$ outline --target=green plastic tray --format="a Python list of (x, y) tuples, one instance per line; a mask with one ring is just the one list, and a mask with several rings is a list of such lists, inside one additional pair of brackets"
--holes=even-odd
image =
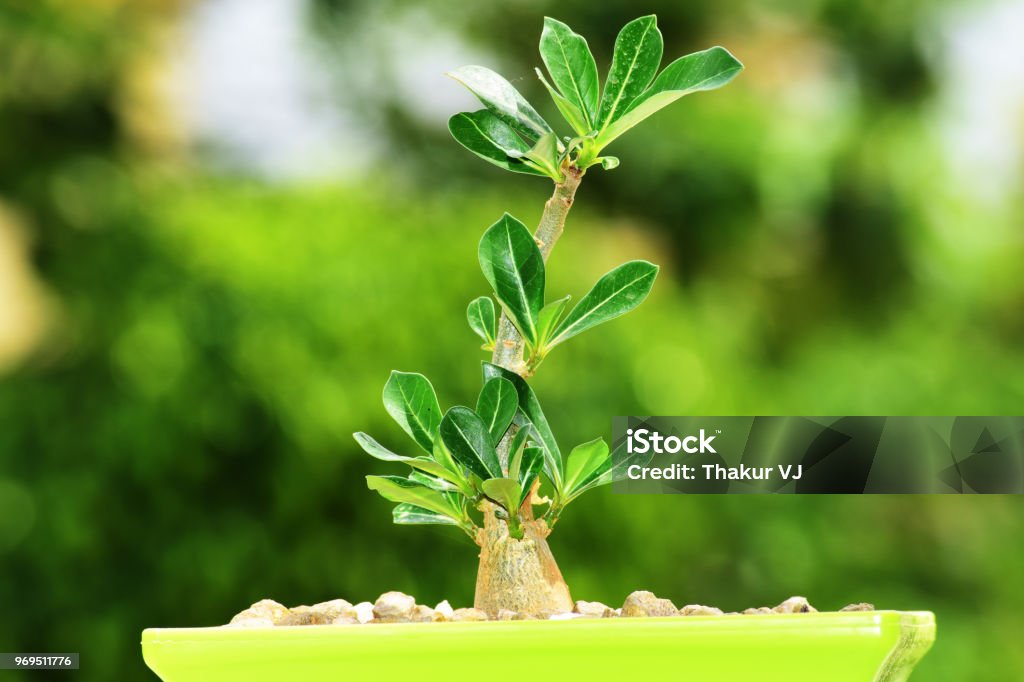
[(697, 680), (704, 682), (747, 680), (772, 681), (903, 682), (936, 638), (934, 616), (928, 612), (871, 612), (544, 621), (316, 626), (241, 629), (231, 628), (147, 629), (142, 634), (143, 659), (166, 682), (276, 682), (309, 679), (410, 680), (430, 682), (480, 675), (597, 682), (642, 679), (646, 682)]

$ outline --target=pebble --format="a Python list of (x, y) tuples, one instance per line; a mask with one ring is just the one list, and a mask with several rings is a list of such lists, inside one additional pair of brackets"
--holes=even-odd
[[(289, 610), (281, 604), (275, 601), (268, 599), (264, 599), (253, 604), (247, 609), (235, 615), (230, 622), (231, 625), (238, 625), (244, 621), (263, 620), (268, 620), (274, 625), (281, 625), (289, 616)], [(251, 623), (248, 627), (252, 627)]]
[(742, 613), (745, 615), (760, 615), (773, 613), (772, 609), (767, 607), (758, 607), (756, 608), (751, 608), (745, 609)]
[(812, 606), (811, 606), (806, 598), (799, 596), (793, 596), (772, 609), (775, 613), (813, 613), (818, 611)]
[(628, 596), (623, 605), (621, 613), (622, 617), (645, 617), (674, 616), (678, 614), (678, 610), (670, 600), (658, 598), (652, 593), (648, 591), (635, 591)]
[(617, 615), (615, 611), (603, 603), (598, 602), (576, 601), (574, 607), (574, 613), (578, 614), (585, 617), (596, 618), (603, 618), (614, 617)]
[(723, 611), (719, 608), (701, 605), (686, 605), (680, 609), (679, 614), (681, 616), (708, 616), (723, 615)]
[(571, 620), (581, 618), (588, 618), (584, 615), (579, 613), (569, 612), (564, 613), (556, 613), (549, 616), (548, 619), (556, 621)]
[(304, 605), (291, 608), (286, 619), (280, 625), (295, 626), (299, 626), (319, 624), (323, 624), (326, 622), (318, 617), (314, 618), (313, 609), (309, 606)]
[(454, 610), (449, 620), (454, 622), (477, 621), (485, 621), (489, 619), (486, 612), (482, 610), (474, 608), (461, 608)]
[(372, 610), (374, 619), (380, 622), (399, 622), (408, 621), (413, 610), (416, 606), (415, 597), (396, 591), (390, 591), (383, 594), (376, 600)]
[(839, 611), (844, 612), (851, 612), (874, 611), (875, 609), (874, 605), (870, 603), (863, 603), (856, 603), (845, 606)]
[(374, 605), (369, 602), (360, 602), (353, 607), (356, 613), (357, 622), (364, 624), (373, 620), (374, 616), (373, 611)]
[(275, 625), (273, 621), (265, 618), (252, 617), (238, 620), (233, 619), (231, 623), (226, 627), (241, 628), (273, 627)]
[(497, 614), (497, 620), (502, 621), (511, 621), (517, 619), (518, 613), (514, 611), (506, 609), (500, 609)]
[(320, 603), (311, 606), (302, 605), (294, 607), (288, 610), (288, 617), (280, 624), (294, 626), (309, 625), (350, 624), (358, 622), (356, 611), (348, 601), (339, 599)]
[(411, 612), (409, 618), (413, 622), (431, 622), (435, 620), (435, 610), (425, 605), (416, 605)]
[(453, 614), (453, 610), (450, 604), (446, 599), (434, 607), (434, 619), (439, 622), (443, 621), (450, 620)]
[(358, 622), (357, 615), (355, 610), (351, 603), (343, 599), (337, 599), (315, 604), (310, 608), (315, 618), (329, 624), (336, 624), (353, 623)]

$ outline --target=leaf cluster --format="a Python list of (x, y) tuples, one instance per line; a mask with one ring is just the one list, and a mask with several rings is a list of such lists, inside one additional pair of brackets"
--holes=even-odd
[[(406, 476), (367, 476), (368, 487), (396, 504), (392, 517), (396, 524), (436, 524), (457, 526), (475, 539), (478, 528), (474, 513), (482, 501), (494, 503), (513, 537), (523, 538), (523, 522), (537, 515), (523, 507), (536, 503), (547, 506), (539, 516), (552, 526), (565, 506), (589, 489), (620, 479), (631, 462), (612, 454), (602, 438), (576, 446), (564, 461), (559, 447), (534, 391), (519, 375), (489, 363), (483, 363), (484, 382), (474, 408), (455, 405), (442, 414), (436, 394), (429, 380), (421, 374), (393, 371), (384, 388), (383, 399), (386, 410), (421, 452), (413, 457), (395, 453), (364, 432), (354, 434), (355, 439), (368, 454), (380, 460), (403, 464), (410, 468)], [(496, 448), (506, 434), (512, 435), (507, 464), (500, 462)], [(531, 498), (530, 492), (538, 492), (543, 483), (548, 494)]]
[(483, 109), (455, 114), (449, 121), (449, 131), (460, 144), (487, 161), (509, 171), (549, 177), (560, 183), (564, 178), (564, 168), (570, 165), (582, 170), (599, 163), (606, 171), (619, 166), (617, 157), (602, 155), (606, 146), (645, 119), (689, 93), (715, 89), (729, 83), (744, 67), (726, 48), (715, 47), (678, 58), (659, 72), (663, 51), (663, 39), (653, 14), (627, 22), (616, 38), (612, 61), (602, 89), (596, 63), (585, 38), (554, 18), (545, 18), (539, 49), (548, 77), (539, 68), (535, 70), (573, 134), (560, 136), (508, 80), (484, 66), (469, 65), (454, 70), (448, 74), (469, 89), (482, 102)]
[[(643, 260), (628, 261), (602, 276), (585, 296), (565, 315), (570, 296), (546, 301), (545, 263), (539, 248), (528, 228), (513, 216), (506, 214), (485, 232), (479, 244), (478, 255), (481, 268), (501, 308), (519, 332), (526, 346), (524, 375), (531, 375), (554, 347), (591, 328), (627, 313), (642, 303), (650, 292), (658, 272), (658, 266)], [(483, 339), (483, 350), (493, 350), (497, 336), (498, 311), (491, 297), (479, 297), (470, 302), (467, 311), (469, 326)]]

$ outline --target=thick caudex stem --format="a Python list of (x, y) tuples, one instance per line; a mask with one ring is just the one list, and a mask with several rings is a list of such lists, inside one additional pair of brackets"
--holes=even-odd
[(495, 618), (502, 609), (539, 617), (571, 611), (574, 603), (545, 537), (551, 532), (543, 520), (523, 520), (524, 537), (516, 540), (510, 536), (505, 522), (497, 518), (491, 505), (485, 502), (491, 509), (484, 509), (484, 527), (478, 531), (477, 541), (481, 548), (475, 599), (475, 606)]
[[(496, 516), (494, 504), (483, 502), (484, 526), (478, 533), (477, 542), (481, 548), (474, 605), (494, 617), (502, 609), (539, 617), (573, 610), (573, 601), (546, 539), (550, 531), (544, 520), (532, 518), (535, 489), (527, 498), (522, 509), (524, 537), (518, 540), (509, 536), (507, 523)], [(570, 165), (563, 169), (565, 179), (556, 185), (552, 196), (546, 203), (535, 237), (545, 262), (562, 232), (566, 219), (584, 172)], [(500, 318), (492, 363), (524, 376), (528, 374), (523, 357), (524, 342), (513, 324), (503, 312)], [(496, 450), (503, 467), (508, 467), (508, 450), (516, 429), (510, 428)]]

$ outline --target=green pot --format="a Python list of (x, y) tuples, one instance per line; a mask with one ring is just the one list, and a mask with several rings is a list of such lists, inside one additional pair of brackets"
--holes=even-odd
[(537, 679), (606, 681), (636, 679), (652, 682), (686, 679), (710, 682), (745, 680), (800, 682), (896, 682), (905, 680), (935, 640), (934, 615), (928, 612), (871, 612), (594, 619), (538, 621), (382, 624), (261, 628), (148, 629), (142, 633), (144, 661), (166, 682), (280, 682), (284, 680), (340, 679), (442, 681), (473, 675), (523, 677), (507, 665), (525, 665), (524, 674)]

